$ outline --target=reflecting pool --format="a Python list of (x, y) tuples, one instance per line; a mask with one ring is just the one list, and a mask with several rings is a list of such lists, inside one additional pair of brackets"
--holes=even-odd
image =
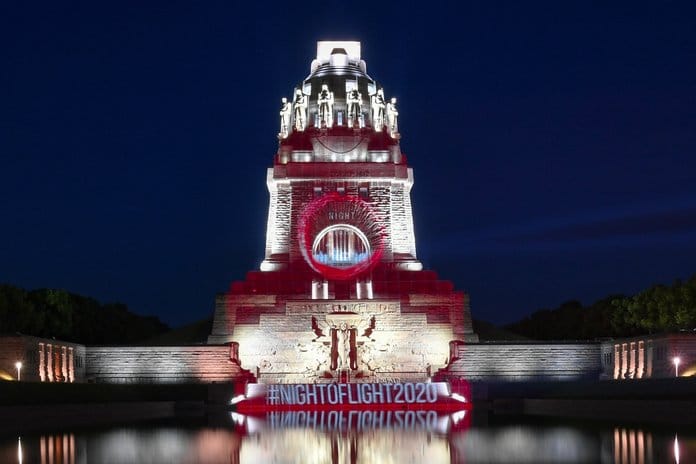
[(33, 433), (20, 436), (0, 436), (0, 463), (72, 464), (77, 463), (282, 463), (322, 464), (393, 463), (610, 463), (631, 464), (696, 462), (696, 430), (656, 429), (605, 424), (552, 421), (515, 417), (470, 416), (471, 410), (445, 416), (426, 411), (318, 411), (304, 412), (270, 413), (264, 416), (243, 416), (232, 412), (219, 417), (161, 421), (156, 423)]

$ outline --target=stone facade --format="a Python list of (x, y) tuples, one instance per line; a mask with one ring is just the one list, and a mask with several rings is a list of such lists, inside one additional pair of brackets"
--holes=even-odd
[(449, 321), (428, 323), (428, 312), (404, 311), (399, 301), (380, 300), (358, 301), (353, 300), (324, 302), (313, 300), (287, 301), (284, 312), (259, 314), (258, 323), (237, 325), (235, 335), (240, 347), (240, 360), (244, 366), (255, 366), (253, 373), (260, 381), (269, 383), (292, 382), (305, 382), (309, 379), (330, 381), (335, 380), (332, 374), (336, 369), (331, 369), (332, 353), (332, 332), (321, 322), (332, 317), (336, 308), (347, 310), (355, 315), (357, 329), (352, 333), (353, 337), (351, 349), (355, 351), (354, 369), (350, 369), (346, 374), (351, 381), (379, 382), (390, 379), (411, 380), (421, 380), (428, 377), (431, 372), (446, 364), (448, 356), (448, 341), (454, 337)]
[(87, 348), (87, 364), (86, 377), (88, 381), (100, 383), (183, 383), (188, 382), (199, 383), (229, 382), (246, 377), (246, 373), (242, 370), (237, 361), (236, 345), (198, 345), (194, 346), (93, 346)]
[(555, 342), (477, 343), (469, 344), (454, 342), (451, 346), (451, 361), (447, 368), (437, 374), (446, 378), (456, 377), (474, 381), (502, 382), (540, 380), (564, 380), (597, 379), (601, 371), (600, 354), (600, 342), (579, 342), (573, 343)]
[(16, 363), (21, 361), (21, 380), (37, 382), (61, 382), (68, 383), (84, 381), (85, 376), (86, 354), (85, 346), (56, 340), (22, 335), (0, 337), (0, 373), (5, 377), (16, 379), (17, 375)]
[(696, 375), (696, 333), (690, 332), (648, 335), (630, 338), (609, 340), (602, 343), (601, 361), (602, 365), (602, 378), (620, 380), (650, 378), (663, 378), (679, 376), (691, 376)]
[(232, 283), (229, 292), (217, 298), (210, 343), (239, 343), (240, 363), (261, 381), (286, 382), (425, 380), (448, 363), (450, 341), (476, 342), (477, 338), (472, 329), (468, 296), (423, 267), (417, 258), (410, 192), (413, 185), (413, 173), (401, 151), (396, 121), (395, 100), (385, 99), (382, 87), (366, 73), (358, 42), (319, 43), (309, 76), (292, 91), (295, 98), (292, 118), (282, 106), (278, 150), (266, 177), (270, 197), (265, 254), (260, 270), (248, 273), (245, 281)]

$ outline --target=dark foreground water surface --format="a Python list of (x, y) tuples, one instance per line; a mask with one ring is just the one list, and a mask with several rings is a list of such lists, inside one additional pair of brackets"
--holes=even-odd
[(154, 423), (34, 433), (0, 437), (0, 463), (72, 464), (77, 463), (292, 463), (303, 464), (326, 463), (332, 464), (479, 463), (696, 463), (696, 430), (665, 427), (655, 428), (615, 424), (509, 417), (503, 418), (466, 412), (445, 416), (430, 412), (362, 412), (274, 413), (260, 417), (249, 417), (231, 413), (219, 417), (175, 420)]

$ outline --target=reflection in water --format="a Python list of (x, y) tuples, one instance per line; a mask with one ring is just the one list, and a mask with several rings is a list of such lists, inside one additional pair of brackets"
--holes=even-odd
[(653, 439), (652, 434), (639, 430), (620, 428), (615, 428), (613, 432), (613, 453), (614, 463), (619, 464), (643, 464), (653, 462)]
[(73, 433), (69, 434), (44, 435), (40, 437), (39, 444), (40, 460), (41, 464), (75, 464), (75, 437)]
[[(35, 436), (25, 436), (19, 437), (14, 445), (10, 449), (9, 442), (6, 447), (4, 443), (0, 442), (0, 462), (4, 463), (35, 464), (74, 464), (77, 462), (85, 462), (83, 453), (76, 452), (75, 443), (75, 435), (71, 433), (67, 434), (54, 434)], [(82, 456), (78, 460), (76, 456)]]
[(307, 429), (290, 429), (269, 434), (262, 434), (243, 442), (240, 454), (240, 462), (245, 463), (265, 462), (284, 463), (298, 463), (297, 456), (302, 456), (301, 462), (309, 464), (336, 464), (375, 463), (391, 464), (431, 462), (436, 463), (450, 462), (446, 437), (438, 437), (423, 431), (402, 431), (397, 434), (388, 430), (370, 430), (359, 434), (353, 431), (342, 433), (337, 431), (322, 433)]
[(467, 413), (457, 415), (457, 424), (448, 416), (440, 416), (433, 411), (292, 411), (268, 413), (263, 419), (234, 414), (233, 419), (238, 424), (243, 425), (252, 437), (243, 441), (240, 451), (240, 463), (268, 462), (281, 463), (296, 463), (298, 455), (302, 457), (301, 462), (309, 464), (405, 463), (428, 462), (436, 463), (450, 462), (447, 433), (462, 423)]
[(154, 426), (150, 428), (124, 427), (78, 433), (30, 435), (0, 444), (0, 462), (54, 464), (111, 463), (219, 463), (240, 464), (272, 462), (276, 463), (339, 464), (382, 463), (390, 464), (421, 463), (525, 463), (529, 462), (644, 464), (689, 461), (688, 455), (694, 455), (693, 436), (680, 439), (675, 435), (661, 435), (638, 429), (619, 427), (613, 429), (523, 424), (471, 427), (466, 412), (447, 416), (425, 411), (393, 411), (388, 414), (367, 411), (353, 412), (326, 411), (317, 413), (295, 412), (271, 413), (263, 417), (244, 416), (232, 413), (228, 426), (223, 428), (203, 427), (197, 428)]
[(214, 429), (191, 430), (171, 428), (158, 428), (153, 430), (118, 429), (100, 434), (88, 440), (86, 450), (88, 462), (151, 463), (239, 463), (239, 451), (241, 440), (240, 435), (230, 430)]
[(523, 463), (552, 462), (561, 463), (602, 462), (598, 436), (589, 432), (571, 428), (557, 426), (539, 427), (532, 427), (521, 425), (514, 425), (491, 429), (473, 429), (464, 434), (453, 438), (451, 445), (454, 451), (452, 462), (478, 462)]
[[(682, 454), (688, 454), (693, 453), (694, 449), (687, 446), (680, 445), (677, 435), (674, 435), (673, 441), (670, 437), (656, 435), (642, 430), (623, 428), (617, 427), (613, 431), (613, 463), (618, 464), (628, 464), (673, 463), (680, 464)], [(687, 458), (687, 462), (691, 462)]]

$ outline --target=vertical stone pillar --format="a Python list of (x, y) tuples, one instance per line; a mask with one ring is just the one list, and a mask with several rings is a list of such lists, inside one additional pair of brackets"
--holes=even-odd
[(47, 343), (46, 347), (47, 347), (46, 357), (47, 363), (46, 362), (47, 382), (54, 382), (53, 361), (53, 345)]
[(62, 382), (63, 380), (61, 373), (62, 373), (61, 358), (61, 353), (60, 346), (53, 346), (53, 373), (55, 382)]
[(449, 357), (448, 364), (450, 364), (456, 359), (459, 357), (458, 349), (458, 345), (457, 341), (450, 341), (449, 344)]
[(46, 382), (46, 373), (45, 350), (45, 343), (39, 343), (39, 377), (41, 382)]
[(638, 341), (638, 362), (636, 374), (636, 378), (643, 378), (645, 371), (645, 352), (644, 341)]
[(652, 340), (647, 340), (646, 357), (646, 368), (645, 377), (648, 378), (652, 377), (654, 353), (653, 352), (653, 345)]
[(230, 342), (229, 345), (229, 353), (230, 361), (231, 361), (238, 364), (240, 363), (239, 358), (239, 343), (237, 342)]
[(61, 349), (61, 371), (62, 381), (65, 382), (69, 382), (68, 371), (67, 346), (62, 346)]
[(74, 381), (75, 376), (74, 355), (74, 350), (72, 347), (68, 347), (68, 382), (73, 383)]

